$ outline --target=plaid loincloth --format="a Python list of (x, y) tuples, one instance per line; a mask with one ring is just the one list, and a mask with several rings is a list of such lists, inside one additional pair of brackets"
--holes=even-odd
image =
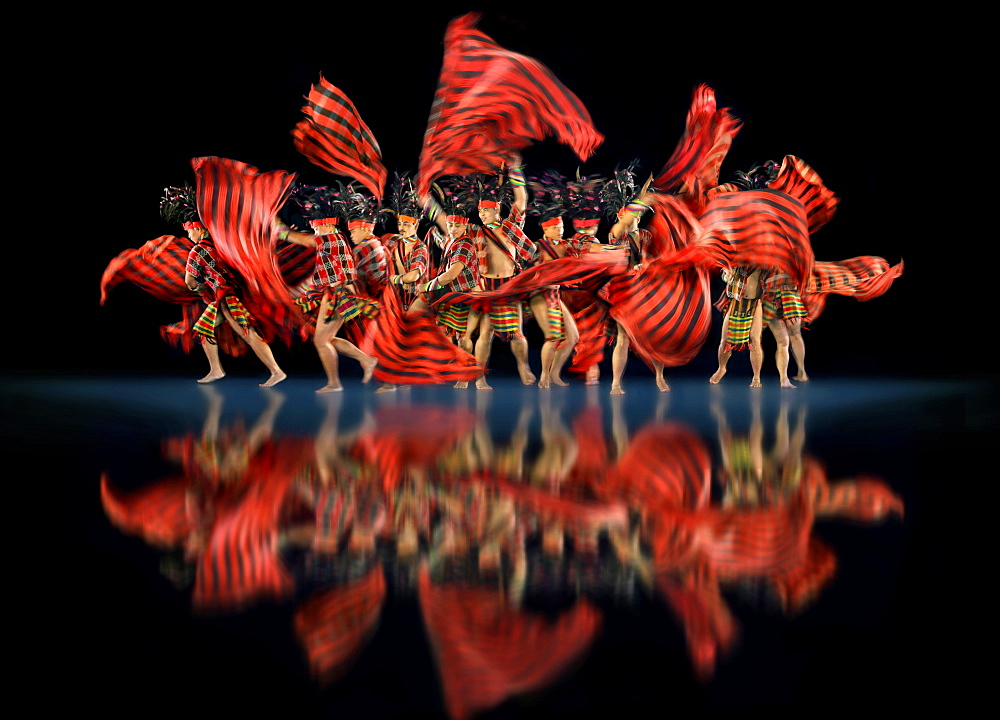
[(760, 298), (749, 300), (732, 300), (729, 309), (729, 320), (725, 350), (730, 351), (740, 351), (748, 348), (749, 344), (755, 308)]
[[(215, 345), (216, 343), (215, 328), (218, 322), (218, 302), (211, 302), (193, 326), (193, 331), (200, 340)], [(223, 299), (230, 314), (240, 327), (244, 335), (249, 335), (251, 327), (251, 316), (238, 298), (233, 295), (227, 295)]]
[[(498, 302), (493, 304), (490, 309), (490, 318), (493, 333), (504, 341), (509, 342), (520, 334), (520, 301), (514, 300), (507, 302)], [(485, 291), (499, 291), (514, 276), (505, 278), (480, 278)]]
[(806, 318), (808, 313), (798, 292), (791, 288), (783, 288), (764, 295), (763, 302), (763, 319), (765, 323), (775, 319), (782, 319), (788, 321), (798, 318)]

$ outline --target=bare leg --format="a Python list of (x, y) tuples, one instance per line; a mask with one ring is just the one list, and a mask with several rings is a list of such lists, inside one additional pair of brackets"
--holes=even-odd
[(278, 365), (268, 344), (263, 341), (252, 327), (246, 335), (242, 335), (242, 329), (232, 317), (227, 308), (222, 308), (226, 319), (232, 326), (244, 339), (271, 374), (268, 380), (261, 384), (262, 387), (271, 387), (284, 380), (287, 376)]
[(532, 312), (545, 338), (541, 351), (541, 373), (538, 384), (539, 389), (546, 389), (550, 387), (551, 381), (551, 370), (555, 359), (556, 351), (552, 337), (552, 329), (548, 320), (548, 308), (544, 294), (535, 294), (529, 301)]
[(518, 370), (521, 380), (524, 385), (533, 385), (536, 381), (536, 376), (531, 372), (528, 360), (528, 345), (526, 339), (523, 334), (523, 317), (521, 305), (519, 302), (517, 306), (518, 326), (517, 333), (510, 343), (511, 349), (517, 363)]
[(750, 387), (762, 387), (762, 383), (760, 375), (763, 363), (762, 332), (762, 310), (761, 303), (756, 303), (751, 327), (750, 348), (750, 358), (753, 375)]
[(629, 346), (629, 339), (627, 333), (619, 323), (617, 326), (617, 337), (612, 357), (612, 370), (613, 374), (610, 394), (615, 395), (623, 395), (624, 391), (621, 384), (623, 373), (627, 363)]
[(210, 367), (209, 373), (204, 377), (196, 381), (203, 384), (213, 382), (224, 377), (225, 373), (221, 364), (218, 346), (203, 340), (201, 344), (209, 363)]
[(789, 335), (791, 353), (796, 363), (798, 370), (793, 379), (804, 382), (808, 381), (809, 379), (805, 369), (805, 353), (804, 340), (802, 334), (802, 322), (800, 318), (796, 318), (790, 323), (786, 324)]
[(655, 376), (656, 384), (660, 392), (669, 392), (670, 388), (664, 376), (664, 365), (655, 362)]
[(730, 311), (727, 310), (722, 327), (722, 337), (717, 351), (718, 363), (717, 371), (711, 376), (709, 382), (713, 384), (718, 384), (727, 372), (727, 365), (733, 351), (727, 349), (727, 336), (729, 331), (730, 315)]
[(587, 370), (585, 378), (585, 385), (595, 385), (599, 384), (600, 372), (600, 365), (596, 363)]
[(551, 372), (551, 380), (554, 385), (567, 386), (566, 382), (561, 379), (561, 372), (579, 339), (579, 332), (572, 316), (565, 304), (560, 301), (560, 305), (563, 313), (563, 320), (565, 339), (556, 351)]
[(320, 308), (315, 332), (312, 339), (327, 377), (327, 383), (317, 391), (318, 393), (339, 392), (343, 390), (339, 375), (339, 358), (334, 340), (336, 333), (343, 324), (343, 320), (340, 316), (334, 315), (330, 322), (323, 322), (332, 300), (328, 294), (324, 298)]
[(476, 381), (475, 385), (478, 390), (490, 390), (492, 389), (487, 382), (485, 376), (485, 369), (488, 363), (492, 344), (493, 334), (491, 322), (489, 314), (479, 315), (479, 334), (475, 346), (475, 356), (477, 363), (481, 365), (484, 369), (484, 373)]
[(769, 322), (769, 326), (777, 344), (775, 359), (779, 376), (780, 386), (783, 388), (795, 388), (788, 378), (789, 348), (789, 337), (786, 325), (782, 319), (775, 318)]
[[(460, 339), (459, 343), (461, 348), (470, 354), (474, 353), (474, 350), (472, 337), (474, 332), (479, 325), (482, 317), (479, 313), (474, 310), (470, 310), (468, 317), (465, 331)], [(457, 381), (453, 387), (457, 389), (464, 389), (468, 387), (468, 381)], [(478, 352), (476, 352), (477, 363), (479, 357)], [(475, 349), (478, 350), (478, 344)]]

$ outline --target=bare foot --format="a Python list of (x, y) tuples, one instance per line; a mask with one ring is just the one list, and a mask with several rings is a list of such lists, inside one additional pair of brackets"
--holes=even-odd
[(364, 371), (363, 375), (362, 384), (368, 383), (372, 377), (373, 371), (377, 364), (377, 358), (370, 357), (370, 359), (362, 362), (362, 367)]
[(670, 388), (665, 378), (661, 376), (656, 376), (656, 384), (660, 392), (669, 392)]
[(551, 383), (556, 386), (567, 387), (569, 384), (558, 376), (551, 378)]
[(532, 385), (536, 382), (537, 378), (526, 365), (522, 366), (519, 366), (518, 370), (520, 375), (521, 380), (524, 385)]
[(334, 384), (328, 383), (327, 385), (321, 388), (316, 391), (318, 393), (330, 393), (341, 392), (343, 391), (343, 387), (340, 383)]
[(393, 392), (397, 390), (397, 386), (393, 384), (387, 383), (376, 389), (376, 394), (381, 393)]
[(204, 377), (196, 381), (199, 383), (205, 384), (214, 382), (226, 376), (224, 371), (220, 371), (218, 372), (210, 372)]
[(751, 389), (752, 388), (757, 388), (762, 387), (762, 383), (760, 379), (758, 378), (753, 378), (750, 384)]
[(468, 386), (468, 381), (457, 381), (453, 387), (456, 389), (466, 389)]
[(794, 389), (797, 387), (796, 386), (792, 384), (790, 380), (786, 380), (782, 382), (781, 381), (780, 387), (785, 388), (789, 388)]
[(543, 375), (539, 381), (537, 386), (541, 389), (548, 389), (550, 386), (550, 379)]
[(588, 377), (585, 381), (585, 385), (598, 385), (600, 381), (596, 378), (592, 378)]
[(621, 385), (612, 385), (610, 393), (612, 395), (624, 395), (625, 393)]
[(710, 377), (709, 382), (713, 384), (718, 384), (727, 372), (726, 368), (720, 368)]
[(480, 377), (475, 383), (475, 387), (479, 390), (492, 390), (492, 388), (487, 382), (484, 377)]
[(262, 387), (272, 387), (277, 384), (286, 379), (287, 375), (283, 372), (279, 370), (273, 373), (268, 380), (260, 385)]
[(793, 377), (792, 379), (797, 380), (795, 381), (805, 382), (809, 381), (809, 377), (804, 373), (800, 373)]

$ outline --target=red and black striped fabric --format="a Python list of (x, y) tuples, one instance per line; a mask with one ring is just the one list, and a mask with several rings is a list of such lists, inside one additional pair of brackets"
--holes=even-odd
[(889, 290), (894, 280), (903, 274), (903, 262), (893, 266), (879, 256), (860, 256), (837, 262), (815, 261), (809, 280), (801, 294), (802, 300), (808, 312), (807, 321), (812, 322), (822, 313), (828, 295), (833, 294), (849, 296), (863, 302), (879, 297)]
[(313, 678), (323, 686), (338, 680), (351, 666), (377, 627), (386, 594), (384, 573), (380, 564), (372, 568), (362, 577), (348, 585), (318, 592), (305, 601), (295, 614), (294, 623), (296, 635), (306, 653)]
[(581, 160), (586, 160), (603, 139), (594, 127), (585, 106), (549, 70), (535, 59), (506, 50), (475, 27), (479, 14), (471, 13), (451, 21), (446, 33), (443, 66), (431, 111), (420, 160), (417, 185), (419, 195), (429, 192), (432, 181), (441, 175), (495, 172), (510, 162), (512, 154), (550, 135), (571, 146)]
[(345, 175), (355, 179), (371, 191), (380, 203), (388, 173), (382, 162), (380, 147), (371, 131), (361, 118), (351, 100), (338, 88), (331, 84), (321, 76), (318, 83), (313, 85), (307, 98), (307, 105), (302, 108), (306, 117), (297, 124), (292, 132), (297, 150), (313, 163), (333, 174)]
[(790, 196), (773, 189), (718, 194), (712, 197), (699, 221), (703, 229), (699, 237), (689, 247), (682, 249), (672, 261), (686, 259), (711, 266), (724, 268), (753, 267), (784, 272), (791, 277), (793, 285), (800, 287), (806, 283), (812, 269), (814, 257), (810, 242), (805, 209), (801, 202)]
[(374, 371), (375, 378), (382, 382), (405, 385), (433, 384), (475, 380), (482, 374), (483, 368), (477, 364), (474, 357), (449, 341), (430, 314), (423, 312), (403, 312), (400, 298), (391, 286), (385, 286), (382, 297), (382, 308), (378, 321), (370, 324), (367, 334), (360, 347), (377, 358), (379, 362)]
[(717, 109), (714, 91), (706, 85), (696, 87), (687, 117), (685, 131), (667, 162), (653, 183), (653, 187), (660, 192), (681, 192), (692, 205), (693, 211), (701, 213), (704, 192), (718, 185), (719, 171), (726, 154), (742, 123), (729, 113), (729, 108)]
[(198, 294), (187, 288), (184, 281), (187, 258), (194, 244), (189, 238), (163, 235), (147, 242), (139, 248), (125, 250), (112, 260), (105, 269), (101, 281), (101, 305), (105, 303), (108, 291), (122, 282), (131, 282), (157, 299), (174, 303), (188, 303), (198, 300)]
[(242, 276), (242, 284), (251, 297), (242, 297), (245, 303), (252, 298), (255, 321), (263, 337), (276, 335), (291, 342), (291, 328), (299, 324), (301, 319), (292, 301), (278, 264), (272, 223), (279, 209), (290, 195), (295, 178), (294, 174), (281, 171), (261, 173), (254, 167), (238, 161), (217, 157), (200, 157), (192, 160), (196, 178), (196, 196), (199, 214), (223, 260)]
[(786, 155), (783, 159), (778, 175), (767, 187), (782, 192), (800, 201), (805, 208), (809, 233), (813, 234), (832, 218), (840, 201), (832, 191), (825, 187), (818, 173), (806, 163), (794, 155)]
[(457, 719), (468, 718), (498, 705), (510, 696), (546, 687), (586, 652), (594, 640), (601, 624), (599, 610), (583, 599), (551, 620), (542, 615), (529, 613), (509, 604), (495, 587), (435, 586), (426, 567), (422, 567), (417, 581), (421, 608), (433, 651), (438, 663), (445, 703), (449, 716)]
[(139, 536), (152, 545), (163, 548), (173, 548), (181, 546), (192, 530), (192, 521), (187, 509), (187, 495), (191, 481), (186, 477), (169, 478), (135, 492), (125, 493), (112, 487), (106, 472), (101, 477), (101, 500), (104, 511), (111, 523), (125, 533)]

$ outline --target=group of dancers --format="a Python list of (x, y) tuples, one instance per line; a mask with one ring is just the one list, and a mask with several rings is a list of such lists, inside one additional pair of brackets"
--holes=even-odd
[[(834, 263), (816, 262), (809, 237), (833, 217), (838, 201), (813, 169), (795, 155), (764, 163), (722, 185), (719, 170), (741, 122), (717, 105), (711, 87), (696, 88), (683, 135), (661, 172), (640, 187), (632, 164), (607, 179), (594, 175), (569, 179), (554, 171), (526, 178), (519, 149), (553, 134), (585, 158), (601, 140), (580, 101), (535, 60), (504, 51), (475, 28), (474, 16), (454, 20), (445, 39), (445, 61), (416, 177), (397, 176), (388, 191), (378, 143), (345, 94), (322, 78), (309, 95), (304, 119), (293, 131), (297, 148), (315, 164), (340, 177), (321, 187), (297, 185), (294, 173), (262, 172), (241, 162), (217, 157), (194, 158), (196, 186), (168, 187), (160, 204), (164, 219), (182, 224), (188, 238), (166, 235), (114, 258), (102, 279), (102, 301), (113, 284), (129, 279), (158, 297), (185, 306), (184, 322), (164, 329), (164, 336), (188, 350), (200, 343), (210, 364), (202, 384), (224, 378), (219, 349), (241, 355), (249, 347), (270, 372), (264, 388), (286, 379), (268, 343), (311, 338), (327, 377), (319, 392), (340, 392), (339, 356), (355, 359), (363, 369), (362, 383), (379, 380), (378, 393), (413, 384), (449, 383), (489, 390), (488, 366), (494, 336), (509, 342), (523, 384), (566, 385), (565, 368), (597, 384), (605, 348), (613, 342), (611, 394), (623, 394), (622, 379), (630, 351), (653, 369), (659, 391), (670, 390), (663, 369), (686, 364), (704, 347), (711, 324), (710, 277), (721, 273), (727, 290), (716, 306), (725, 313), (713, 383), (721, 382), (733, 350), (749, 349), (755, 387), (761, 385), (763, 327), (765, 322), (777, 341), (776, 361), (781, 387), (794, 388), (788, 373), (790, 355), (797, 363), (796, 381), (808, 381), (801, 328), (820, 313), (830, 292), (867, 300), (883, 294), (903, 269), (871, 255)], [(524, 327), (533, 316), (544, 336), (539, 376), (532, 373)], [(548, 102), (533, 102), (532, 92), (544, 92)]]

